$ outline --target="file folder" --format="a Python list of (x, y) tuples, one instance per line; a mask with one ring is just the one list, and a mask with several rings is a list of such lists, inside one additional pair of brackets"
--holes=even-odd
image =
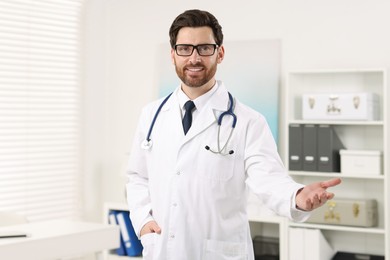
[(340, 172), (340, 157), (339, 150), (345, 148), (336, 133), (333, 127), (329, 125), (319, 125), (318, 128), (318, 171), (323, 172)]
[(305, 248), (304, 259), (307, 260), (327, 260), (332, 259), (333, 255), (334, 257), (335, 252), (329, 244), (325, 238), (320, 230), (316, 229), (306, 229), (304, 230), (305, 242)]
[(303, 161), (302, 157), (303, 153), (302, 148), (303, 150), (303, 143), (302, 145), (303, 140), (302, 125), (298, 124), (290, 124), (289, 127), (289, 170), (295, 171), (299, 171), (303, 170)]
[(318, 126), (316, 125), (310, 124), (306, 124), (304, 125), (303, 126), (303, 170), (306, 171), (317, 171), (317, 130)]
[[(128, 255), (127, 254), (125, 248), (124, 242), (122, 234), (122, 232), (120, 232), (120, 247), (116, 249), (116, 254), (122, 256)], [(118, 223), (116, 217), (117, 212), (115, 211), (110, 211), (109, 216), (109, 223), (113, 225), (118, 225)]]
[(136, 235), (130, 220), (129, 216), (129, 212), (118, 212), (116, 215), (118, 223), (119, 224), (121, 233), (123, 236), (124, 243), (126, 252), (128, 256), (138, 256), (142, 254), (143, 247), (140, 241)]
[(304, 257), (304, 250), (305, 246), (304, 235), (304, 229), (302, 228), (296, 228), (290, 227), (289, 230), (289, 250), (288, 254), (289, 256), (289, 260), (305, 260)]
[(330, 260), (334, 256), (335, 252), (323, 235), (319, 229), (299, 228), (289, 227), (289, 260)]

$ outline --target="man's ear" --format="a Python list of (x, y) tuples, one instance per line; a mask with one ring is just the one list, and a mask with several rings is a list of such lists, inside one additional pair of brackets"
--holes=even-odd
[(171, 48), (171, 61), (174, 66), (175, 64), (174, 56), (175, 54), (175, 50)]
[(223, 61), (225, 53), (224, 47), (223, 45), (219, 47), (218, 52), (217, 62), (220, 63)]

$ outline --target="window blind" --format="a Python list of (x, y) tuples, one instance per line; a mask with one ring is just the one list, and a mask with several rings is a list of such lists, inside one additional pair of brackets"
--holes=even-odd
[(81, 17), (83, 5), (83, 0), (0, 0), (0, 211), (13, 212), (25, 215), (31, 221), (36, 221), (59, 218), (77, 218), (80, 214), (80, 156), (81, 152), (80, 137), (81, 129), (80, 106), (81, 85), (80, 74), (81, 62), (80, 53)]

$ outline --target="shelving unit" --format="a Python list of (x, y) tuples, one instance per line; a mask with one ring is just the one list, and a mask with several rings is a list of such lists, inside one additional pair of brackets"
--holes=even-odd
[[(127, 207), (126, 203), (114, 202), (108, 202), (104, 204), (103, 211), (103, 219), (104, 223), (108, 224), (108, 220), (109, 212), (112, 210), (124, 211), (128, 211), (128, 207)], [(104, 259), (107, 260), (141, 260), (142, 256), (133, 257), (129, 256), (120, 256), (116, 254), (115, 255), (115, 250), (112, 250), (104, 252)]]
[[(321, 172), (299, 171), (289, 171), (290, 175), (298, 182), (306, 184), (336, 177), (342, 178), (342, 184), (332, 189), (338, 198), (363, 199), (375, 199), (378, 203), (378, 227), (368, 228), (333, 225), (323, 225), (308, 223), (288, 223), (289, 227), (315, 228), (321, 230), (328, 241), (335, 250), (378, 255), (384, 255), (386, 259), (390, 258), (390, 182), (388, 162), (390, 158), (389, 153), (389, 116), (387, 110), (387, 105), (389, 98), (387, 88), (386, 71), (382, 69), (374, 69), (370, 70), (311, 71), (303, 71), (289, 72), (287, 76), (286, 95), (286, 121), (285, 130), (292, 124), (325, 124), (332, 125), (344, 145), (347, 149), (364, 150), (379, 150), (383, 152), (383, 175), (361, 175)], [(307, 93), (352, 93), (355, 92), (367, 92), (376, 93), (380, 98), (380, 119), (371, 121), (303, 120), (302, 115), (302, 94)], [(286, 130), (286, 136), (285, 158), (289, 158), (289, 134)], [(288, 169), (288, 159), (285, 165)]]

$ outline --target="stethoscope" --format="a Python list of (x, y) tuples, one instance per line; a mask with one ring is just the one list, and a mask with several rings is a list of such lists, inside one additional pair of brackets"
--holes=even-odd
[[(215, 154), (226, 155), (230, 155), (234, 153), (233, 149), (228, 151), (229, 152), (224, 152), (231, 138), (237, 122), (237, 116), (233, 113), (234, 105), (234, 100), (231, 94), (228, 91), (229, 99), (229, 105), (228, 110), (224, 111), (218, 118), (218, 127), (217, 146), (216, 150), (212, 149), (206, 144), (205, 149)], [(159, 114), (162, 108), (168, 100), (172, 94), (172, 93), (165, 98), (158, 108), (154, 116), (150, 126), (145, 140), (141, 144), (141, 148), (146, 150), (150, 150), (153, 144), (151, 137), (152, 132), (156, 121)], [(224, 145), (221, 148), (220, 136), (220, 132), (222, 121), (225, 116), (230, 116), (233, 118), (232, 125), (229, 135)]]

